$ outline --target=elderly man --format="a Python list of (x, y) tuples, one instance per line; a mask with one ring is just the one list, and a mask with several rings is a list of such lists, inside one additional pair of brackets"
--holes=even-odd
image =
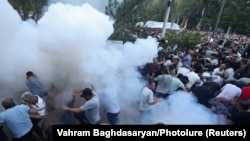
[(36, 109), (30, 107), (24, 104), (18, 105), (17, 106), (12, 98), (6, 98), (2, 101), (2, 105), (6, 110), (0, 113), (0, 124), (1, 124), (5, 125), (8, 130), (9, 131), (13, 141), (33, 141), (34, 139), (33, 135), (32, 137), (33, 129), (32, 131), (33, 126), (32, 122), (30, 118), (30, 114), (34, 115), (38, 115)]
[[(30, 92), (24, 92), (21, 97), (24, 103), (25, 103), (29, 106), (37, 110), (37, 113), (42, 116), (42, 118), (31, 116), (31, 119), (33, 124), (33, 128), (35, 132), (39, 137), (44, 138), (48, 138), (43, 130), (45, 125), (45, 121), (44, 118), (46, 115), (46, 104), (44, 100), (40, 97), (37, 95), (35, 95)], [(41, 126), (38, 125), (41, 123)]]

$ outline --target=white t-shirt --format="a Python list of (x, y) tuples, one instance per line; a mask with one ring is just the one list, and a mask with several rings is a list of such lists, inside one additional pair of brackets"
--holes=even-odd
[(218, 64), (218, 59), (213, 59), (213, 60), (210, 58), (205, 58), (210, 61), (211, 65), (213, 65), (217, 66)]
[(156, 92), (164, 94), (167, 94), (169, 91), (169, 89), (171, 81), (172, 80), (170, 75), (164, 74), (166, 75), (160, 75), (154, 78), (154, 80), (158, 82), (156, 89)]
[(222, 75), (224, 72), (224, 70), (220, 70), (219, 68), (215, 68), (212, 73), (212, 75)]
[(85, 115), (88, 120), (90, 124), (98, 124), (98, 122), (100, 122), (99, 106), (99, 99), (97, 95), (96, 95), (89, 100), (85, 102), (85, 104), (80, 107), (81, 109), (85, 111)]
[(147, 111), (151, 110), (151, 106), (148, 104), (151, 102), (153, 102), (153, 91), (147, 87), (144, 87), (141, 94), (139, 106), (139, 109), (143, 111)]
[(108, 113), (116, 113), (120, 112), (120, 106), (117, 95), (118, 92), (116, 88), (114, 87), (108, 87), (103, 90), (104, 91), (98, 92), (100, 98), (100, 102), (104, 104), (105, 110)]
[(239, 97), (241, 94), (242, 90), (238, 87), (232, 84), (227, 84), (220, 89), (222, 90), (217, 96), (217, 97), (221, 97), (225, 98), (229, 100), (231, 100), (236, 97)]
[(168, 66), (172, 65), (172, 64), (171, 60), (166, 60), (166, 63), (165, 61), (164, 66)]
[(180, 68), (183, 67), (183, 64), (180, 60), (180, 62), (178, 62), (177, 67), (178, 70)]
[(195, 83), (200, 81), (200, 78), (198, 74), (192, 71), (193, 72), (190, 72), (186, 74), (183, 75), (187, 76), (189, 81), (186, 85), (187, 88), (191, 88)]
[(39, 115), (46, 115), (46, 104), (44, 100), (40, 97), (37, 95), (35, 95), (38, 99), (37, 103), (33, 105), (34, 104), (29, 105), (33, 108), (37, 110), (35, 111), (37, 111)]
[(231, 68), (227, 68), (229, 69), (226, 69), (224, 73), (228, 76), (226, 80), (225, 78), (225, 81), (229, 81), (234, 80), (234, 70)]
[(179, 69), (178, 67), (177, 74), (177, 75), (180, 74), (185, 75), (191, 72), (190, 71), (190, 70), (185, 67), (180, 67)]
[(170, 84), (169, 94), (173, 94), (178, 88), (184, 87), (184, 85), (180, 79), (175, 77), (172, 77), (172, 80)]
[(220, 85), (224, 84), (223, 83), (223, 79), (218, 75), (212, 75), (212, 81), (218, 83)]

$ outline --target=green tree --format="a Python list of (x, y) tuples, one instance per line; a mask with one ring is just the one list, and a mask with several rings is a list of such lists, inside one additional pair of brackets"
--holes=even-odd
[[(245, 0), (240, 1), (236, 0), (230, 0), (228, 4), (225, 8), (224, 13), (221, 20), (221, 25), (226, 28), (230, 26), (233, 30), (233, 32), (237, 33), (248, 34), (250, 33), (250, 20), (249, 16), (250, 10), (250, 1), (248, 4), (247, 2), (249, 1)], [(243, 19), (245, 20), (242, 20)]]
[[(204, 15), (202, 19), (202, 23), (210, 27), (214, 28), (219, 12), (222, 2), (222, 0), (187, 0), (189, 1), (183, 0), (175, 0), (179, 2), (179, 6), (177, 10), (178, 16), (182, 18), (186, 18), (185, 17), (189, 19), (188, 28), (191, 29), (195, 28), (196, 23), (197, 24), (201, 17), (201, 12), (204, 7), (205, 10)], [(249, 7), (250, 3), (249, 0), (227, 0), (225, 6), (224, 5), (224, 10), (221, 16), (220, 22), (218, 26), (219, 27), (224, 29), (224, 30), (231, 26), (234, 32), (242, 34), (249, 34), (250, 30), (249, 19), (249, 12), (250, 14)]]
[(115, 21), (114, 26), (115, 30), (113, 34), (110, 37), (111, 40), (121, 40), (125, 42), (128, 41), (134, 41), (134, 39), (131, 35), (135, 29), (135, 25), (140, 17), (139, 13), (141, 13), (138, 11), (141, 11), (141, 3), (145, 1), (143, 0), (125, 0), (117, 7), (118, 4), (116, 0), (109, 0), (109, 2), (108, 7), (104, 8), (106, 9), (105, 13), (109, 14)]
[(171, 46), (177, 45), (179, 49), (185, 50), (188, 49), (194, 49), (198, 48), (195, 46), (201, 43), (202, 43), (202, 39), (203, 35), (197, 32), (192, 32), (185, 30), (184, 31), (178, 34), (177, 34), (170, 32), (169, 32), (167, 37), (168, 41), (169, 42)]
[(202, 21), (203, 25), (205, 23), (206, 25), (211, 26), (213, 27), (216, 20), (217, 14), (220, 8), (220, 4), (221, 0), (187, 0), (189, 1), (182, 0), (179, 4), (177, 11), (178, 15), (176, 15), (182, 19), (188, 18), (189, 19), (188, 26), (187, 28), (192, 29), (196, 27), (196, 26), (199, 22), (201, 18), (201, 14), (204, 8), (204, 13)]
[(23, 20), (28, 20), (26, 19), (30, 18), (30, 14), (32, 14), (31, 17), (36, 21), (37, 21), (41, 18), (42, 12), (43, 7), (47, 4), (48, 0), (8, 0), (11, 5), (12, 5), (15, 10), (17, 10), (17, 11)]

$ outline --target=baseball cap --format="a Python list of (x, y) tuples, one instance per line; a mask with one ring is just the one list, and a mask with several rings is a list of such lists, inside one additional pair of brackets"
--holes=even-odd
[(81, 92), (83, 93), (79, 96), (82, 97), (92, 95), (92, 90), (90, 88), (86, 88)]

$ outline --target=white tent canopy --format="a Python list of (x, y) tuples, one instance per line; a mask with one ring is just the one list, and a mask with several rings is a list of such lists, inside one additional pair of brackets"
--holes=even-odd
[[(162, 30), (164, 22), (149, 21), (147, 21), (143, 26), (143, 27), (152, 28), (161, 28)], [(180, 28), (178, 24), (174, 23), (167, 22), (165, 28), (165, 29), (176, 30), (180, 30)]]

